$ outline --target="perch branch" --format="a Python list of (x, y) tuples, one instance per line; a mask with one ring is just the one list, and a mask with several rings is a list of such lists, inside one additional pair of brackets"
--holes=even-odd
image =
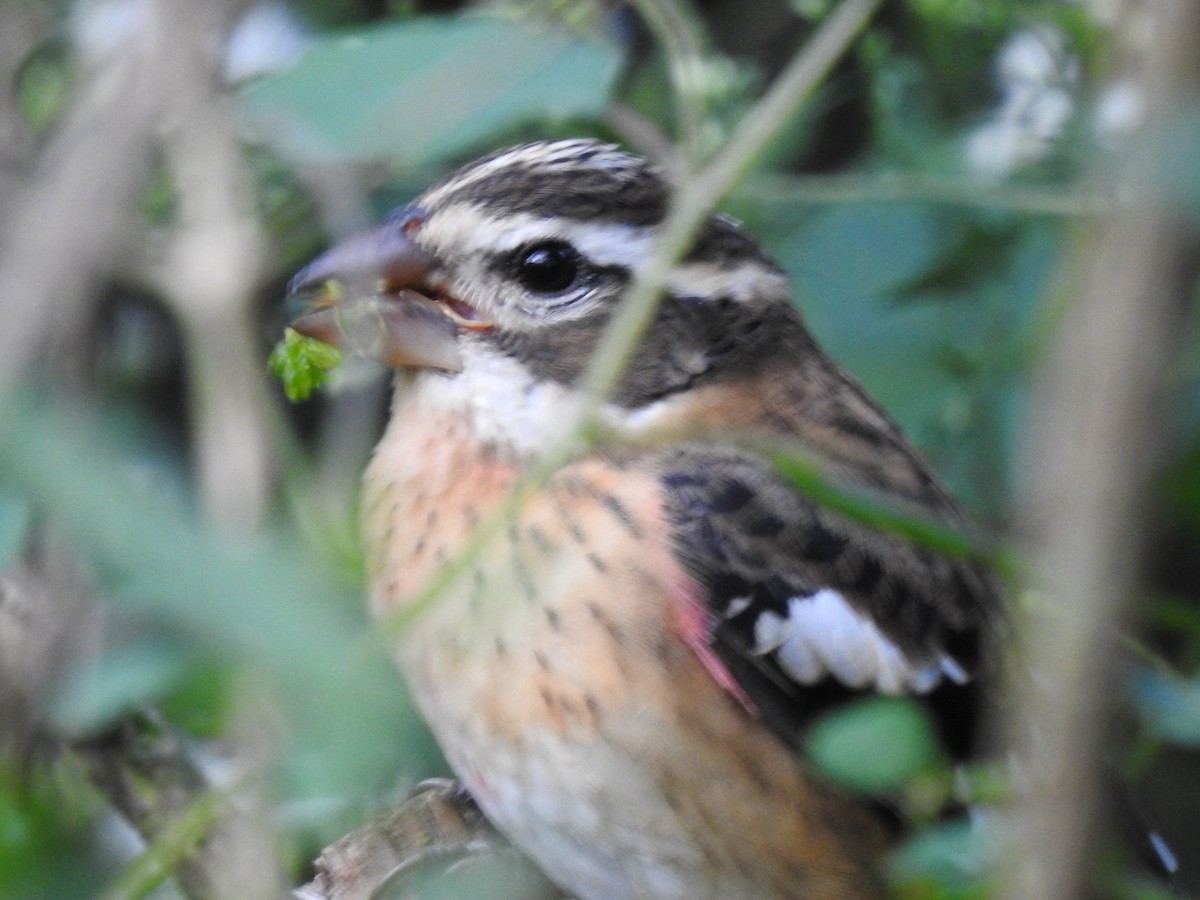
[(437, 861), (448, 865), (466, 856), (491, 852), (506, 845), (483, 816), (465, 789), (456, 782), (444, 780), (424, 782), (405, 802), (326, 847), (315, 862), (316, 874), (312, 881), (295, 891), (294, 900), (370, 900), (388, 880), (428, 862)]

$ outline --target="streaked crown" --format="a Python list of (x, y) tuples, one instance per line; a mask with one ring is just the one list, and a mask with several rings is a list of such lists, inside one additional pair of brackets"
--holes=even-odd
[(662, 171), (645, 159), (622, 151), (618, 146), (585, 139), (527, 144), (499, 151), (467, 165), (428, 189), (418, 202), (431, 209), (460, 203), (492, 210), (508, 216), (525, 213), (590, 222), (614, 222), (634, 226), (659, 224), (665, 215), (670, 192)]

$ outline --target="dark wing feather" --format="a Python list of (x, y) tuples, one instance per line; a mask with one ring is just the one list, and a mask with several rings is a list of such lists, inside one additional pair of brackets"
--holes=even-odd
[[(959, 719), (971, 673), (978, 667), (980, 639), (1000, 617), (1000, 597), (988, 573), (975, 561), (947, 559), (894, 533), (879, 532), (821, 506), (787, 482), (760, 451), (799, 451), (816, 459), (827, 476), (908, 512), (953, 524), (962, 521), (957, 508), (897, 427), (867, 393), (822, 352), (784, 296), (737, 301), (724, 297), (697, 299), (668, 293), (645, 340), (647, 352), (636, 357), (665, 364), (690, 352), (686, 389), (662, 394), (649, 387), (679, 382), (657, 370), (632, 369), (613, 400), (622, 407), (645, 410), (643, 439), (663, 442), (647, 453), (660, 478), (663, 502), (680, 558), (705, 591), (711, 646), (746, 697), (787, 740), (796, 741), (815, 710), (836, 697), (855, 692), (919, 693), (945, 708), (946, 731), (956, 736), (967, 729)], [(757, 257), (741, 252), (743, 265), (762, 265)]]
[(927, 694), (943, 720), (943, 730), (955, 750), (965, 750), (972, 724), (966, 716), (972, 705), (970, 675), (978, 666), (979, 638), (995, 617), (1000, 602), (988, 574), (975, 562), (947, 559), (898, 535), (878, 532), (823, 508), (791, 486), (770, 463), (747, 451), (708, 444), (679, 444), (658, 450), (655, 459), (680, 558), (706, 591), (713, 649), (763, 716), (787, 740), (797, 743), (814, 712), (850, 694), (873, 691)]

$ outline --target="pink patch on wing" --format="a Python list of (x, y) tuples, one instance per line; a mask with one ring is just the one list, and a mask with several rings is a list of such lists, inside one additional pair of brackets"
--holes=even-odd
[(711, 640), (714, 628), (715, 617), (696, 596), (699, 590), (698, 586), (688, 585), (677, 588), (671, 610), (672, 623), (683, 640), (696, 655), (703, 666), (720, 687), (732, 696), (753, 716), (758, 716), (758, 709), (713, 649)]

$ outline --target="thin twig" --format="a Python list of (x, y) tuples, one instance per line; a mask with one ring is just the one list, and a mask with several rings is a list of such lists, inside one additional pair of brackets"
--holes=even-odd
[(266, 268), (268, 242), (255, 212), (249, 174), (243, 159), (229, 96), (220, 86), (220, 58), (209, 46), (218, 43), (229, 18), (246, 0), (227, 0), (222, 4), (161, 4), (161, 38), (166, 42), (159, 74), (168, 103), (164, 103), (162, 150), (176, 190), (177, 212), (167, 234), (158, 294), (179, 321), (185, 344), (193, 425), (196, 477), (202, 509), (225, 527), (249, 531), (261, 523), (273, 485), (275, 452), (270, 431), (275, 418), (254, 327), (254, 292)]
[(654, 121), (631, 106), (617, 101), (609, 104), (603, 115), (604, 124), (615, 132), (622, 142), (640, 154), (667, 168), (676, 163), (676, 150), (670, 139)]
[(690, 182), (678, 186), (673, 205), (650, 257), (636, 272), (626, 298), (598, 344), (582, 382), (587, 401), (580, 415), (578, 434), (584, 434), (626, 370), (640, 340), (656, 314), (661, 292), (670, 270), (690, 246), (706, 217), (749, 169), (756, 158), (812, 92), (880, 6), (882, 0), (845, 0), (810, 40), (763, 97), (739, 123), (727, 145), (712, 162)]
[(0, 572), (0, 758), (11, 754), (21, 760), (34, 748), (58, 744), (44, 722), (44, 710), (60, 676), (98, 646), (101, 629), (99, 611), (88, 595), (76, 566), (71, 565), (56, 539), (41, 536), (36, 561), (17, 564)]
[(706, 89), (704, 82), (705, 54), (705, 35), (692, 11), (675, 0), (634, 0), (634, 6), (654, 34), (666, 58), (667, 67), (673, 90), (676, 113), (676, 144), (679, 149), (670, 163), (672, 169), (685, 180), (703, 162), (705, 146), (704, 129), (707, 122)]

